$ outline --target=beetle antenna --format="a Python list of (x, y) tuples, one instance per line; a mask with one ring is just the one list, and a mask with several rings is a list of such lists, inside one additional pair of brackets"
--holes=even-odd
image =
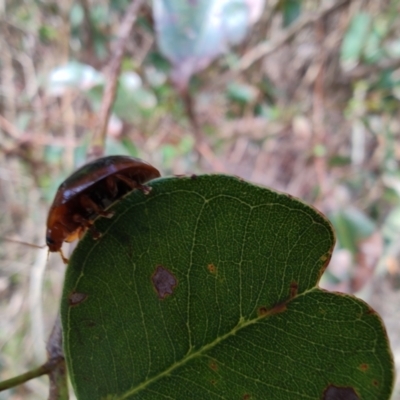
[(9, 238), (5, 237), (1, 237), (0, 239), (4, 241), (10, 242), (12, 243), (25, 245), (36, 248), (42, 249), (46, 247), (46, 245), (43, 245), (41, 246), (26, 242)]

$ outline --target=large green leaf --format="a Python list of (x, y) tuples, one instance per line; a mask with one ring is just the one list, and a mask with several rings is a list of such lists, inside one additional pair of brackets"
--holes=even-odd
[(328, 221), (312, 208), (289, 196), (252, 185), (233, 177), (215, 175), (186, 178), (161, 178), (151, 183), (152, 190), (148, 195), (137, 190), (114, 206), (114, 218), (97, 220), (96, 227), (103, 235), (98, 241), (87, 234), (72, 256), (67, 271), (62, 303), (62, 318), (66, 360), (78, 399), (338, 399), (389, 399), (393, 380), (393, 363), (384, 327), (378, 315), (365, 303), (351, 296), (323, 291), (316, 286), (330, 258), (334, 242), (334, 234)]

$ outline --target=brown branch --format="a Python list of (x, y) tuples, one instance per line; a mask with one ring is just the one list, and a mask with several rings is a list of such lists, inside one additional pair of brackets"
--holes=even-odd
[(60, 314), (59, 313), (49, 338), (46, 348), (48, 355), (48, 360), (47, 364), (51, 367), (48, 373), (50, 382), (49, 395), (48, 400), (55, 400), (68, 399), (68, 387), (67, 372), (62, 343), (62, 332)]
[(373, 65), (362, 65), (358, 66), (351, 70), (344, 73), (345, 77), (351, 80), (365, 79), (369, 77), (374, 74), (379, 73), (385, 70), (390, 69), (395, 69), (400, 68), (400, 58), (395, 59), (387, 59)]
[(0, 129), (2, 129), (8, 136), (17, 141), (19, 141), (22, 135), (18, 128), (14, 125), (7, 119), (4, 116), (0, 115)]
[(88, 155), (89, 158), (96, 158), (103, 155), (108, 123), (111, 112), (112, 105), (114, 101), (116, 94), (118, 79), (125, 50), (126, 45), (128, 40), (139, 9), (144, 1), (142, 0), (133, 0), (127, 10), (124, 18), (120, 26), (119, 32), (117, 36), (118, 38), (114, 48), (113, 55), (108, 68), (109, 69), (104, 91), (99, 117), (98, 123), (93, 135), (92, 146)]
[(86, 49), (90, 51), (91, 55), (93, 54), (94, 45), (93, 44), (93, 30), (92, 23), (90, 15), (90, 5), (88, 0), (80, 0), (81, 5), (83, 10), (84, 26), (82, 41)]

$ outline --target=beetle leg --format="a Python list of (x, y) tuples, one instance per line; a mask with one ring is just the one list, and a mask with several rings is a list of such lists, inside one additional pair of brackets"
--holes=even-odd
[(69, 259), (65, 257), (63, 252), (61, 248), (58, 251), (61, 257), (64, 264), (68, 264), (69, 260)]
[(95, 240), (99, 239), (102, 235), (99, 231), (96, 230), (93, 224), (90, 224), (86, 227), (90, 230), (92, 234), (93, 239)]
[[(82, 226), (74, 232), (77, 237), (81, 238), (87, 229), (91, 231), (93, 239), (97, 240), (101, 237), (101, 233), (96, 230), (93, 224), (93, 222), (84, 218), (80, 215), (76, 213), (73, 217), (73, 221), (78, 222)], [(76, 238), (75, 236), (73, 240), (77, 239)]]
[(127, 185), (133, 190), (133, 189), (137, 189), (142, 191), (146, 194), (150, 193), (151, 189), (149, 186), (143, 185), (139, 183), (135, 180), (125, 176), (121, 174), (115, 174), (114, 176), (123, 182)]
[(146, 195), (150, 193), (152, 189), (150, 186), (139, 184), (137, 188), (139, 190), (140, 190)]
[(107, 177), (105, 182), (106, 182), (107, 189), (113, 198), (114, 198), (117, 196), (118, 192), (118, 188), (114, 178), (112, 176), (108, 176), (110, 177)]
[(112, 212), (108, 212), (101, 209), (96, 202), (93, 201), (89, 196), (85, 195), (81, 195), (80, 198), (81, 205), (86, 209), (94, 210), (93, 211), (93, 212), (100, 216), (107, 217), (105, 218), (110, 218), (114, 215)]

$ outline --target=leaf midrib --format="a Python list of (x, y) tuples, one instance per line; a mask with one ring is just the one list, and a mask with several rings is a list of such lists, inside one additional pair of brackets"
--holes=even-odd
[(279, 304), (279, 307), (274, 307), (266, 312), (266, 313), (250, 320), (246, 320), (242, 317), (236, 326), (231, 330), (223, 335), (218, 337), (213, 341), (203, 346), (199, 349), (193, 352), (189, 349), (188, 353), (179, 361), (174, 363), (168, 368), (162, 372), (146, 380), (135, 387), (129, 390), (120, 397), (118, 397), (118, 400), (122, 400), (139, 393), (151, 384), (164, 377), (169, 375), (175, 370), (193, 359), (202, 355), (230, 337), (234, 335), (241, 330), (249, 326), (253, 325), (266, 318), (286, 310), (287, 304), (301, 296), (303, 296), (307, 293), (315, 289), (315, 286)]

